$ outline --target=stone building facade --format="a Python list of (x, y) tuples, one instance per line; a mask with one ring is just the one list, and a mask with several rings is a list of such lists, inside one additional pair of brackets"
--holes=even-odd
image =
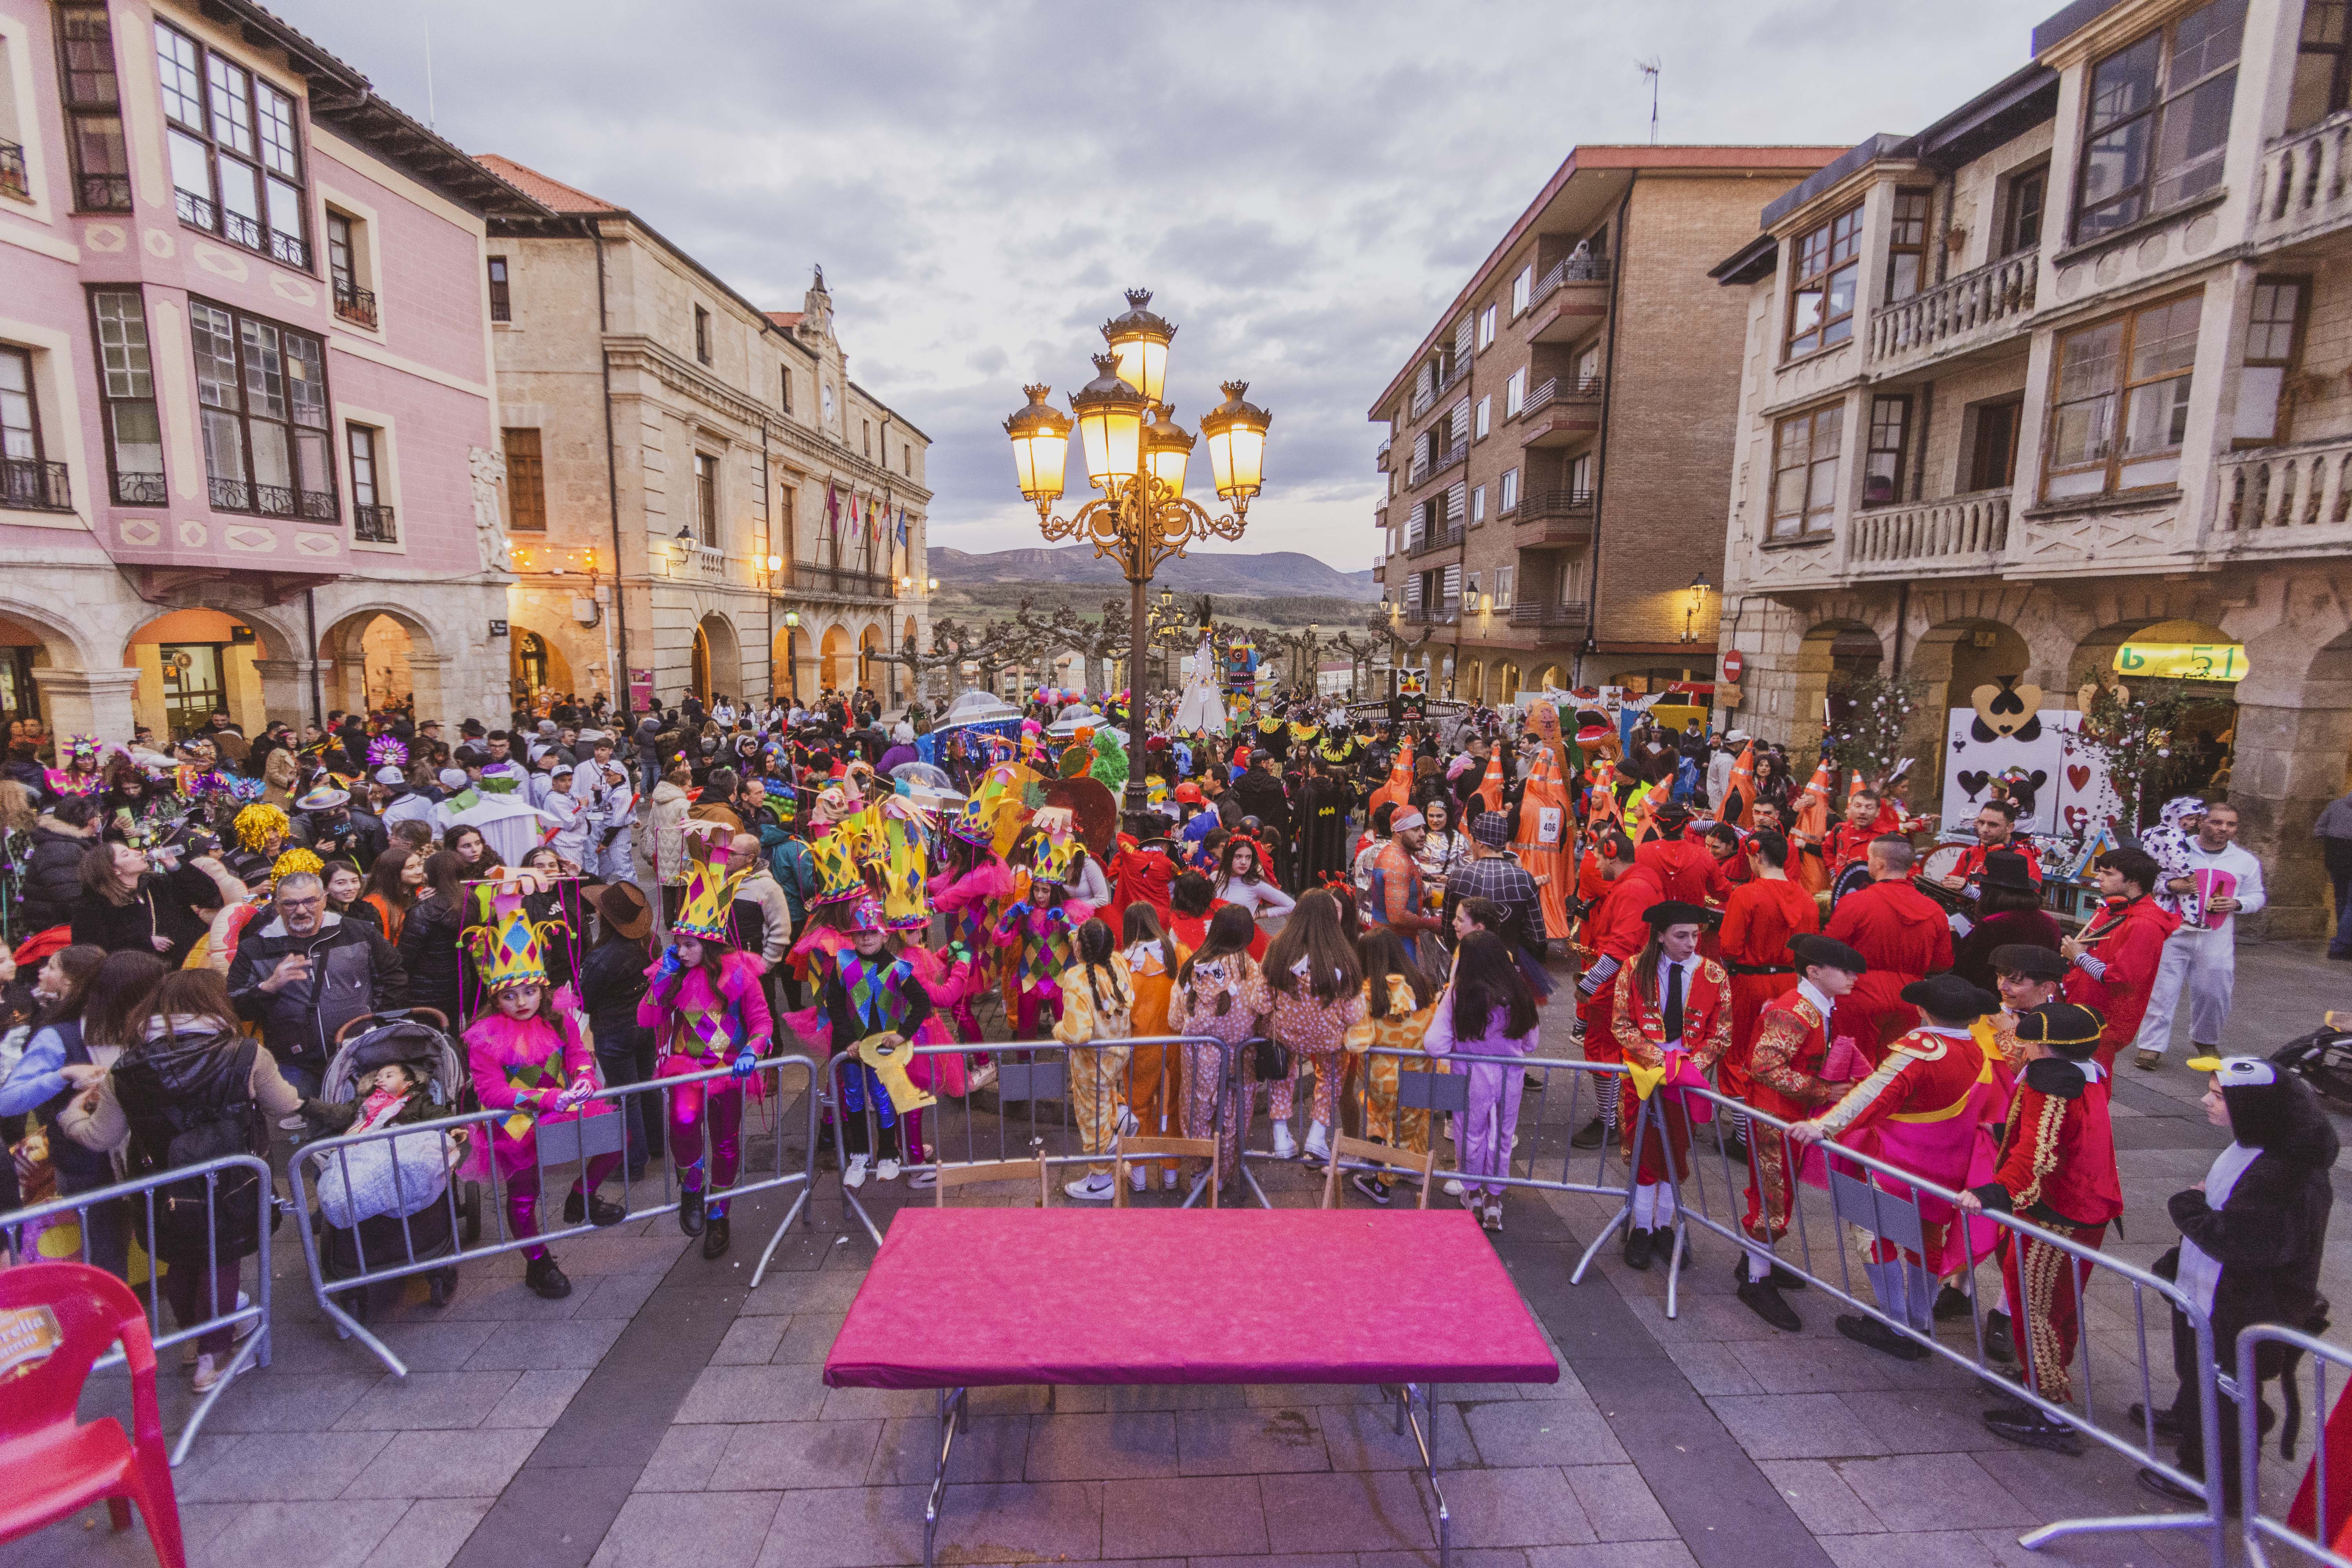
[[(1715, 643), (1720, 507), (1727, 493), (1742, 318), (1701, 275), (1706, 263), (1751, 232), (1760, 205), (1836, 155), (1831, 147), (1601, 147), (1577, 148), (1515, 223), (1372, 405), (1369, 416), (1388, 428), (1378, 459), (1388, 490), (1377, 515), (1386, 554), (1376, 569), (1408, 661), (1430, 668), (1437, 690), (1475, 701), (1508, 701), (1520, 690), (1706, 670)], [(1710, 592), (1691, 592), (1703, 571)]]
[(2308, 836), (2317, 807), (2345, 789), (2352, 725), (2352, 194), (2343, 8), (2288, 0), (2200, 5), (2084, 0), (2035, 29), (2031, 63), (1916, 135), (1874, 135), (1764, 210), (1761, 233), (1715, 269), (1748, 314), (1727, 556), (1723, 646), (1743, 654), (1741, 722), (1762, 735), (1811, 748), (1837, 673), (1901, 676), (1923, 696), (1911, 745), (1930, 802), (1941, 795), (1944, 713), (2003, 676), (2042, 688), (2044, 710), (2071, 710), (2085, 679), (2115, 673), (2126, 641), (2221, 650), (2235, 681), (2193, 680), (2249, 844), (2270, 868), (2272, 933), (2309, 934), (2326, 920), (2326, 882)]
[(867, 684), (895, 707), (910, 690), (903, 669), (867, 656), (929, 635), (925, 542), (927, 435), (851, 381), (821, 271), (796, 311), (769, 310), (747, 300), (634, 214), (500, 156), (479, 160), (551, 211), (492, 227), (493, 312), (515, 576), (510, 599), (515, 689), (619, 692), (612, 671), (625, 669), (633, 708), (687, 693), (750, 699)]
[(127, 739), (137, 722), (165, 737), (223, 708), (249, 729), (413, 693), (422, 713), (504, 717), (505, 595), (484, 248), (486, 220), (544, 211), (374, 94), (364, 76), (245, 0), (0, 0), (0, 720), (39, 715), (55, 730)]

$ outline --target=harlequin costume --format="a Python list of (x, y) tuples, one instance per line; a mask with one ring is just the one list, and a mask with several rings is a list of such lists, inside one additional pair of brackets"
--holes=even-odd
[[(45, 769), (46, 781), (52, 794), (62, 795), (79, 795), (94, 794), (103, 787), (103, 780), (97, 766), (99, 745), (95, 736), (77, 733), (68, 736), (58, 749), (60, 760), (66, 764), (63, 769)], [(88, 763), (86, 770), (79, 765)]]
[[(735, 890), (750, 873), (750, 864), (730, 872), (725, 847), (714, 846), (708, 859), (688, 859), (682, 909), (672, 925), (673, 940), (685, 936), (721, 951), (714, 978), (707, 963), (685, 967), (673, 945), (649, 971), (650, 985), (637, 1005), (637, 1024), (654, 1031), (659, 1056), (654, 1077), (665, 1080), (732, 1065), (736, 1077), (679, 1085), (667, 1091), (669, 1149), (680, 1181), (680, 1229), (704, 1237), (703, 1255), (713, 1259), (725, 1252), (730, 1239), (726, 1197), (707, 1198), (705, 1187), (731, 1188), (738, 1174), (744, 1082), (772, 1044), (772, 1024), (761, 979), (765, 966), (758, 957), (729, 947), (729, 921)], [(706, 1172), (704, 1121), (711, 1132)]]
[(1075, 931), (1094, 914), (1090, 903), (1065, 899), (1064, 887), (1079, 847), (1074, 836), (1058, 837), (1041, 833), (1034, 841), (1029, 868), (1014, 868), (1017, 879), (1025, 868), (1027, 878), (991, 933), (1003, 951), (1005, 966), (1006, 1012), (1017, 1039), (1035, 1039), (1042, 1026), (1060, 1016), (1060, 977), (1075, 962)]
[[(495, 997), (525, 985), (551, 988), (544, 952), (561, 922), (533, 924), (519, 890), (499, 893), (494, 907), (494, 922), (469, 930), (466, 942), (492, 1003), (464, 1032), (472, 1085), (483, 1109), (511, 1113), (489, 1125), (489, 1159), (506, 1193), (507, 1222), (516, 1237), (537, 1237), (541, 1176), (536, 1133), (539, 1124), (614, 1114), (611, 1101), (591, 1100), (566, 1107), (562, 1101), (596, 1088), (593, 1046), (582, 1033), (569, 996), (544, 996), (536, 1016), (516, 1020), (499, 1008)], [(576, 1224), (583, 1212), (596, 1225), (611, 1225), (626, 1216), (625, 1209), (595, 1195), (595, 1189), (620, 1163), (618, 1152), (591, 1156), (567, 1200), (566, 1220)], [(526, 1247), (526, 1281), (535, 1292), (551, 1300), (567, 1296), (572, 1287), (543, 1245)]]
[[(2123, 1208), (2109, 1110), (2112, 1079), (2093, 1058), (2102, 1037), (2104, 1019), (2087, 1007), (2058, 1001), (2019, 1015), (2016, 1036), (2052, 1053), (2027, 1062), (2010, 1110), (1996, 1167), (1972, 1192), (1986, 1208), (2011, 1214), (2095, 1251)], [(2071, 1399), (2069, 1371), (2078, 1332), (2080, 1299), (2094, 1267), (2024, 1232), (2004, 1233), (2001, 1263), (2005, 1299), (2016, 1308), (2011, 1327), (2017, 1352), (2031, 1371), (2031, 1386), (2056, 1404)]]
[[(851, 1186), (862, 1185), (868, 1152), (887, 1163), (898, 1158), (901, 1114), (918, 1111), (930, 1098), (908, 1075), (909, 1056), (906, 1049), (934, 1017), (934, 1004), (913, 962), (887, 949), (868, 957), (845, 942), (833, 950), (820, 996), (826, 1047), (852, 1054), (855, 1059), (839, 1069), (843, 1148), (854, 1162), (844, 1176)], [(849, 936), (889, 929), (883, 900), (870, 896), (857, 901), (845, 925)], [(905, 1147), (908, 1158), (919, 1162), (924, 1154), (914, 1125), (908, 1124)], [(879, 1138), (869, 1141), (866, 1117), (869, 1107)]]

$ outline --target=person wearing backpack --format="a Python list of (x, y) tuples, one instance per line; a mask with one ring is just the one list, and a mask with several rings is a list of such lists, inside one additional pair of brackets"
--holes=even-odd
[[(269, 1050), (239, 1031), (225, 979), (209, 969), (184, 969), (166, 973), (147, 995), (141, 1037), (118, 1058), (106, 1079), (64, 1110), (60, 1124), (68, 1137), (90, 1149), (125, 1145), (126, 1177), (136, 1179), (236, 1154), (268, 1154), (267, 1117), (292, 1117), (301, 1107), (300, 1093), (281, 1076)], [(230, 1313), (237, 1305), (241, 1261), (257, 1251), (264, 1176), (249, 1168), (222, 1171), (209, 1194), (203, 1177), (173, 1183), (156, 1190), (152, 1235), (144, 1237), (151, 1256), (166, 1266), (162, 1289), (183, 1327)], [(224, 1327), (199, 1337), (193, 1388), (201, 1394), (220, 1381), (233, 1331)]]

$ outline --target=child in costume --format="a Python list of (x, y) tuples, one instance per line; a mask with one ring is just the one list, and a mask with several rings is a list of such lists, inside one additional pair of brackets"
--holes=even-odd
[(1303, 1152), (1312, 1160), (1329, 1159), (1328, 1134), (1337, 1122), (1346, 1035), (1365, 1017), (1361, 967), (1355, 948), (1343, 932), (1336, 896), (1319, 889), (1305, 895), (1266, 952), (1264, 971), (1272, 1003), (1267, 1034), (1291, 1052), (1290, 1073), (1270, 1086), (1274, 1151), (1282, 1159), (1297, 1152), (1289, 1125), (1302, 1068), (1311, 1067), (1315, 1076), (1311, 1118)]
[[(1230, 905), (1218, 909), (1206, 923), (1202, 945), (1180, 964), (1167, 1015), (1170, 1033), (1210, 1036), (1218, 1045), (1189, 1044), (1183, 1048), (1183, 1136), (1192, 1139), (1218, 1138), (1220, 1173), (1230, 1181), (1239, 1171), (1239, 1139), (1251, 1110), (1246, 1093), (1236, 1099), (1228, 1091), (1251, 1080), (1248, 1042), (1258, 1036), (1271, 1001), (1259, 968), (1248, 951), (1257, 935), (1254, 918), (1246, 909)], [(1221, 1115), (1220, 1100), (1228, 1103)]]
[(998, 921), (992, 935), (1007, 954), (1006, 1002), (1015, 1040), (1035, 1038), (1044, 1022), (1058, 1018), (1062, 1004), (1058, 977), (1076, 962), (1073, 933), (1093, 914), (1093, 905), (1069, 897), (1066, 884), (1080, 850), (1075, 833), (1060, 837), (1040, 830), (1028, 833), (1015, 847), (1010, 863), (1028, 870), (1027, 885)]
[[(731, 947), (728, 923), (735, 889), (750, 873), (750, 865), (729, 870), (727, 845), (717, 844), (706, 858), (688, 860), (682, 910), (672, 925), (672, 942), (650, 972), (651, 984), (637, 1007), (638, 1024), (655, 1031), (658, 1054), (656, 1079), (672, 1079), (731, 1065), (734, 1077), (680, 1085), (668, 1090), (668, 1143), (680, 1182), (679, 1226), (688, 1237), (701, 1235), (706, 1259), (721, 1258), (730, 1243), (727, 1197), (706, 1197), (706, 1183), (721, 1190), (733, 1186), (739, 1167), (744, 1084), (772, 1043), (772, 1027), (759, 957)], [(710, 1153), (705, 1172), (705, 1121), (709, 1127)]]
[[(572, 1005), (552, 1002), (543, 951), (551, 931), (530, 921), (519, 892), (506, 892), (498, 898), (496, 924), (476, 928), (467, 939), (477, 968), (494, 1000), (464, 1033), (473, 1086), (483, 1108), (513, 1113), (490, 1125), (489, 1157), (506, 1191), (508, 1222), (516, 1237), (536, 1237), (541, 1180), (535, 1130), (539, 1123), (614, 1113), (610, 1102), (588, 1100), (597, 1088), (593, 1047), (581, 1032)], [(625, 1208), (596, 1195), (595, 1189), (618, 1163), (618, 1154), (592, 1156), (566, 1200), (566, 1223), (578, 1223), (583, 1213), (594, 1225), (610, 1226), (625, 1217)], [(544, 1246), (526, 1248), (526, 1285), (543, 1299), (559, 1300), (570, 1295), (572, 1285)]]
[[(1107, 922), (1091, 918), (1078, 928), (1075, 942), (1077, 961), (1059, 977), (1062, 1008), (1054, 1038), (1072, 1047), (1068, 1053), (1068, 1095), (1085, 1154), (1106, 1153), (1114, 1137), (1133, 1134), (1139, 1127), (1126, 1102), (1126, 1080), (1132, 1047), (1124, 1043), (1133, 1035), (1134, 978)], [(1074, 1200), (1108, 1201), (1115, 1194), (1111, 1166), (1107, 1161), (1091, 1163), (1086, 1174), (1066, 1184), (1065, 1190)]]
[[(1148, 902), (1129, 904), (1121, 923), (1122, 953), (1133, 982), (1132, 1032), (1139, 1040), (1166, 1035), (1176, 973), (1190, 953), (1166, 931)], [(1182, 1047), (1141, 1044), (1133, 1047), (1128, 1086), (1128, 1102), (1139, 1125), (1151, 1136), (1168, 1136), (1182, 1124)], [(1129, 1179), (1134, 1192), (1147, 1190), (1151, 1170), (1140, 1163), (1129, 1167)], [(1177, 1163), (1159, 1163), (1163, 1187), (1173, 1192), (1179, 1183)]]
[[(1419, 1052), (1435, 1008), (1438, 989), (1411, 960), (1395, 931), (1381, 926), (1364, 933), (1357, 942), (1364, 971), (1364, 1021), (1347, 1034), (1346, 1049), (1365, 1056), (1366, 1094), (1364, 1124), (1366, 1136), (1417, 1154), (1428, 1152), (1430, 1114), (1426, 1109), (1398, 1109), (1401, 1073), (1405, 1070), (1446, 1072), (1445, 1065), (1426, 1056), (1370, 1055), (1371, 1050)], [(1389, 1202), (1387, 1184), (1377, 1173), (1358, 1173), (1350, 1183), (1378, 1204)]]
[[(869, 1156), (877, 1159), (875, 1173), (887, 1182), (898, 1175), (900, 1110), (917, 1110), (930, 1097), (906, 1079), (907, 1046), (933, 1016), (933, 1004), (913, 963), (894, 951), (883, 900), (868, 894), (843, 911), (836, 906), (820, 999), (824, 1046), (853, 1053), (857, 1059), (840, 1075), (843, 1152), (848, 1156), (843, 1180), (847, 1188), (860, 1188), (867, 1179)], [(878, 1132), (869, 1141), (866, 1112), (870, 1104)], [(920, 1159), (919, 1146), (909, 1143), (909, 1155)]]

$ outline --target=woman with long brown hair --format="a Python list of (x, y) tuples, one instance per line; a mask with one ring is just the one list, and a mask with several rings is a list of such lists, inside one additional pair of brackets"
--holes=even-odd
[(387, 941), (397, 946), (406, 912), (422, 893), (425, 879), (424, 867), (425, 858), (404, 846), (395, 846), (381, 853), (373, 863), (361, 901), (375, 909)]
[(1296, 1152), (1289, 1124), (1303, 1058), (1315, 1073), (1312, 1110), (1303, 1152), (1310, 1159), (1329, 1158), (1328, 1132), (1337, 1121), (1345, 1037), (1365, 1016), (1361, 961), (1345, 934), (1335, 897), (1318, 889), (1304, 895), (1266, 952), (1263, 969), (1272, 1005), (1267, 1034), (1292, 1054), (1287, 1074), (1272, 1083), (1270, 1098), (1275, 1152), (1285, 1159)]

